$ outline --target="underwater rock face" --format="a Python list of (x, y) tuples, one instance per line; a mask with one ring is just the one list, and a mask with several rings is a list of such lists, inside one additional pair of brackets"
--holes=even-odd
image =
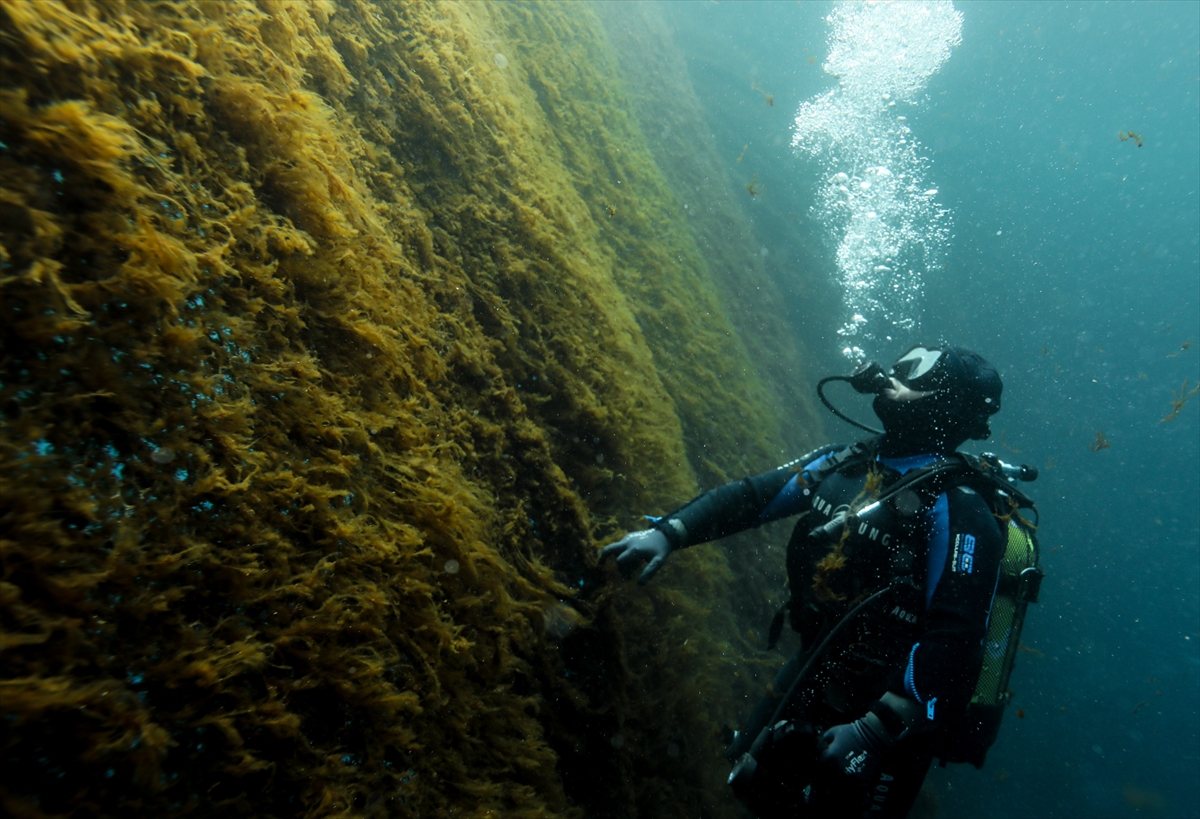
[(656, 587), (629, 590), (593, 561), (597, 543), (693, 495), (698, 485), (769, 467), (786, 436), (753, 362), (733, 333), (707, 269), (623, 97), (603, 29), (586, 8), (554, 5), (327, 2), (74, 2), (7, 0), (0, 7), (0, 595), (0, 706), (6, 722), (3, 804), (14, 815), (489, 815), (661, 814), (663, 808), (730, 811), (719, 780), (714, 725), (736, 708), (728, 684), (743, 646), (725, 601), (730, 574), (719, 550), (681, 554)]

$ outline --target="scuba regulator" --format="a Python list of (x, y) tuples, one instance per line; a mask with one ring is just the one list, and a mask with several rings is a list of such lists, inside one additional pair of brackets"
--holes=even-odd
[(879, 394), (891, 386), (891, 379), (880, 364), (874, 360), (860, 367), (851, 376), (829, 376), (820, 380), (817, 386), (817, 393), (823, 404), (835, 415), (842, 420), (856, 427), (876, 435), (884, 434), (882, 430), (876, 429), (856, 421), (842, 413), (829, 401), (824, 392), (824, 386), (830, 381), (843, 381), (849, 383), (855, 391), (861, 394)]
[[(840, 419), (856, 427), (880, 436), (884, 432), (858, 422), (839, 411), (827, 398), (824, 391), (825, 385), (832, 381), (848, 382), (857, 393), (878, 395), (892, 386), (892, 378), (877, 361), (871, 361), (859, 367), (851, 376), (829, 376), (821, 379), (817, 385), (817, 393), (823, 404)], [(1004, 462), (995, 453), (985, 452), (979, 456), (980, 467), (983, 471), (1004, 479), (1011, 483), (1036, 481), (1038, 475), (1038, 468), (1024, 464), (1016, 465)], [(842, 524), (844, 513), (842, 518), (832, 520), (826, 525), (831, 531)]]

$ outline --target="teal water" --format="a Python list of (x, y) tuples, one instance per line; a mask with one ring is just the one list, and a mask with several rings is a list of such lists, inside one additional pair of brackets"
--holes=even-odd
[[(1200, 450), (1200, 395), (1168, 421), (1175, 393), (1200, 382), (1200, 6), (1195, 3), (960, 3), (962, 40), (920, 94), (900, 106), (924, 159), (922, 173), (951, 218), (943, 255), (921, 272), (920, 297), (893, 305), (914, 329), (886, 328), (860, 346), (867, 357), (888, 361), (912, 341), (945, 339), (978, 350), (998, 366), (1005, 381), (1004, 410), (993, 422), (994, 437), (981, 447), (1042, 469), (1032, 494), (1039, 500), (1046, 577), (1040, 603), (1031, 610), (1014, 679), (1014, 704), (984, 770), (956, 767), (931, 773), (942, 817), (1200, 816)], [(764, 193), (744, 201), (768, 267), (795, 301), (788, 307), (795, 329), (831, 373), (847, 369), (837, 250), (839, 236), (816, 207), (831, 167), (791, 147), (792, 124), (800, 105), (837, 86), (823, 68), (831, 3), (666, 3), (663, 7), (734, 182), (759, 181)], [(796, 282), (811, 280), (814, 267), (828, 292), (804, 292)], [(1112, 446), (1093, 452), (1099, 432)]]

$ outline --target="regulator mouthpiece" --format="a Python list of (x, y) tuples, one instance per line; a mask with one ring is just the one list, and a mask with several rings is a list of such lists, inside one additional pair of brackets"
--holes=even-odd
[(855, 391), (862, 394), (878, 394), (891, 385), (890, 379), (880, 364), (875, 361), (871, 361), (860, 368), (847, 379)]

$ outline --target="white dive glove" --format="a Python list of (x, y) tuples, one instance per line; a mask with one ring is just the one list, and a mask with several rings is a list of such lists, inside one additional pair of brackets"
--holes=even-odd
[(630, 533), (620, 540), (601, 549), (600, 558), (601, 562), (611, 556), (616, 556), (618, 567), (625, 576), (629, 576), (641, 562), (649, 561), (638, 577), (638, 584), (645, 584), (656, 573), (673, 549), (666, 536), (656, 528)]

